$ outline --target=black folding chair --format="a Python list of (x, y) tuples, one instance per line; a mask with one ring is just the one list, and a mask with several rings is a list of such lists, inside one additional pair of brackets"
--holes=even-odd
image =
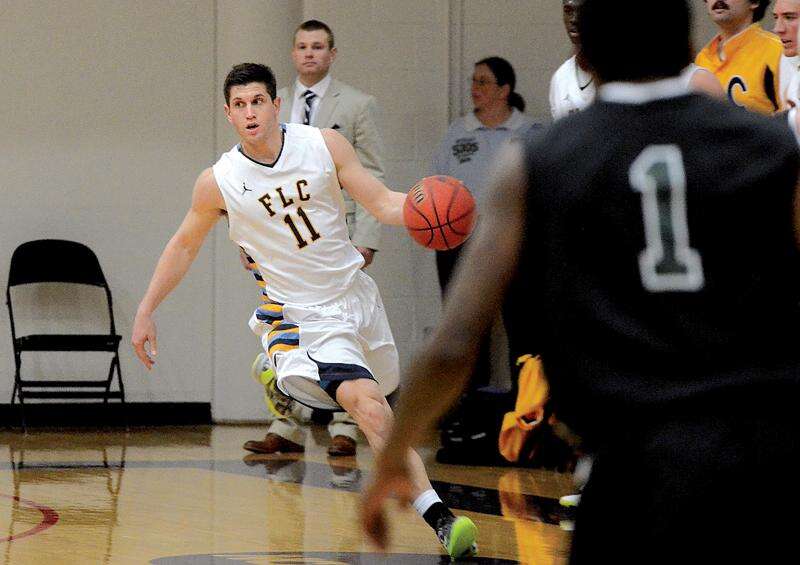
[[(10, 266), (6, 296), (11, 328), (15, 366), (15, 381), (11, 402), (12, 407), (19, 398), (22, 427), (27, 431), (25, 412), (25, 402), (30, 399), (102, 399), (105, 405), (111, 399), (119, 399), (122, 404), (124, 422), (127, 428), (127, 421), (124, 409), (125, 398), (118, 351), (121, 338), (116, 332), (113, 313), (111, 292), (97, 258), (93, 251), (83, 244), (71, 241), (46, 239), (22, 243), (13, 253)], [(34, 283), (70, 283), (102, 287), (105, 291), (110, 325), (108, 334), (33, 334), (17, 337), (13, 311), (11, 287)], [(22, 352), (46, 352), (59, 351), (108, 352), (113, 354), (106, 380), (53, 380), (23, 379), (21, 374)], [(118, 389), (112, 391), (112, 383), (116, 373)]]

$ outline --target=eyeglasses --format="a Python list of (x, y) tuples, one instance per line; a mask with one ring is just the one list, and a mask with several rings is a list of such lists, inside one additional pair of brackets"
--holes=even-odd
[(484, 79), (480, 79), (472, 78), (471, 80), (471, 84), (474, 85), (481, 87), (491, 84), (497, 85), (497, 81), (488, 80)]

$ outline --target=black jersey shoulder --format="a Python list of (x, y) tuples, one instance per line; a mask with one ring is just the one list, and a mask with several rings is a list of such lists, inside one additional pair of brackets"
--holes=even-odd
[(537, 183), (566, 175), (577, 182), (581, 176), (597, 174), (598, 170), (618, 162), (617, 156), (651, 144), (676, 144), (696, 161), (706, 163), (710, 172), (729, 173), (735, 169), (758, 169), (760, 161), (797, 160), (798, 146), (786, 120), (761, 116), (725, 102), (720, 102), (701, 95), (687, 95), (640, 104), (623, 104), (598, 101), (582, 112), (565, 117), (541, 132), (531, 132), (525, 139), (526, 160), (529, 172), (538, 171)]
[(682, 125), (686, 130), (738, 132), (742, 129), (750, 129), (753, 135), (752, 140), (755, 144), (778, 148), (784, 151), (796, 149), (784, 112), (771, 118), (741, 108), (726, 102), (717, 101), (701, 95), (690, 94), (685, 96), (654, 101), (642, 104), (626, 104), (598, 101), (582, 112), (574, 113), (553, 123), (546, 129), (528, 132), (525, 145), (540, 155), (562, 156), (568, 152), (601, 148), (614, 139), (628, 134), (633, 130), (652, 132), (654, 124), (646, 119), (650, 116), (661, 115), (673, 116), (677, 121), (672, 124), (677, 128)]

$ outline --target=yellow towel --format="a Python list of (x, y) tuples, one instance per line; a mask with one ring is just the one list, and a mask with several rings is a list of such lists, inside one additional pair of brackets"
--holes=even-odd
[(541, 361), (539, 357), (528, 354), (520, 357), (517, 361), (517, 365), (522, 365), (519, 376), (518, 393), (514, 411), (505, 414), (499, 436), (499, 450), (505, 459), (512, 462), (518, 462), (521, 451), (531, 431), (541, 423), (545, 415), (544, 407), (549, 395), (549, 388), (543, 370)]

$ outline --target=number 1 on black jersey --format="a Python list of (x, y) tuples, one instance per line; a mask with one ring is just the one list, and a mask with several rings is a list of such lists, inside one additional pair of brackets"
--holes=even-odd
[(676, 145), (652, 145), (645, 148), (631, 165), (629, 179), (632, 187), (642, 195), (642, 206), (647, 247), (638, 257), (643, 287), (652, 292), (677, 291), (697, 291), (704, 286), (704, 275), (700, 254), (689, 246), (689, 237), (685, 195), (686, 187), (686, 176), (681, 149)]

